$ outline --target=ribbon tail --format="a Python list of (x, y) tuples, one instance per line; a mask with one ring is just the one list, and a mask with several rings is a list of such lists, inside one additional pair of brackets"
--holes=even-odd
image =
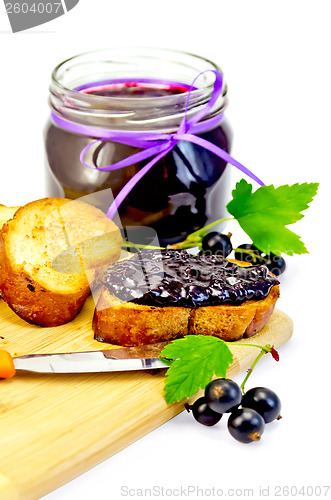
[[(196, 77), (192, 83), (190, 88), (187, 102), (185, 115), (184, 119), (187, 125), (191, 127), (192, 125), (196, 124), (203, 118), (209, 114), (215, 104), (222, 93), (223, 83), (223, 77), (221, 73), (215, 70), (206, 70), (201, 73)], [(205, 73), (214, 73), (215, 77), (214, 86), (213, 91), (207, 104), (199, 111), (193, 115), (190, 119), (186, 121), (186, 119), (191, 91), (193, 90), (195, 81), (201, 76), (205, 74)], [(178, 128), (178, 132), (181, 133), (183, 129)]]
[(243, 173), (255, 181), (261, 186), (265, 185), (261, 179), (260, 179), (252, 172), (247, 168), (232, 157), (227, 152), (210, 142), (200, 137), (196, 136), (192, 134), (187, 133), (176, 137), (179, 140), (185, 140), (196, 144), (208, 150), (224, 160), (237, 168)]
[(163, 157), (173, 148), (173, 144), (166, 147), (141, 169), (129, 180), (116, 197), (111, 205), (108, 210), (106, 215), (109, 219), (113, 219), (119, 207), (129, 193), (145, 174)]

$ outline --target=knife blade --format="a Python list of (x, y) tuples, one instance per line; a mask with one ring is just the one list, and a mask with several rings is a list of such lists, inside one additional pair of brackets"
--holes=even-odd
[(162, 349), (169, 342), (165, 342), (152, 345), (94, 351), (45, 354), (33, 354), (14, 357), (5, 350), (0, 350), (0, 378), (10, 378), (14, 376), (17, 370), (22, 370), (39, 373), (91, 373), (142, 370), (161, 369), (169, 368), (158, 357)]

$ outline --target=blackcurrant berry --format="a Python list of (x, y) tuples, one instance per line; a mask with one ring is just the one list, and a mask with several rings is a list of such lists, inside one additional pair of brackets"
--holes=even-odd
[(188, 411), (191, 410), (196, 421), (204, 425), (209, 426), (213, 426), (219, 422), (223, 415), (215, 412), (208, 406), (205, 397), (200, 397), (202, 398), (197, 399), (192, 406), (187, 406)]
[(231, 414), (228, 420), (228, 429), (231, 435), (237, 440), (243, 443), (249, 443), (253, 441), (258, 441), (263, 433), (265, 425), (264, 421), (260, 414), (254, 410), (250, 408), (241, 408), (243, 409), (238, 409)]
[[(250, 263), (253, 265), (260, 265), (265, 263), (262, 259), (262, 252), (256, 247), (252, 244), (243, 244), (239, 246), (238, 246), (235, 252), (235, 259), (246, 262)], [(247, 250), (247, 252), (244, 251)]]
[(229, 379), (215, 379), (206, 386), (205, 393), (205, 397), (207, 401), (209, 407), (214, 411), (218, 413), (226, 413), (231, 411), (240, 404), (242, 398), (242, 394), (239, 386), (233, 381)]
[(262, 387), (257, 387), (252, 389), (251, 389), (243, 396), (242, 403), (243, 407), (251, 408), (258, 412), (263, 418), (266, 424), (279, 417), (281, 409), (281, 403), (279, 398), (272, 390)]
[(271, 272), (277, 276), (281, 274), (285, 271), (286, 265), (285, 260), (280, 256), (278, 256), (272, 253), (271, 253), (266, 256), (267, 261), (265, 263), (269, 270)]
[(202, 243), (202, 248), (203, 252), (210, 252), (213, 254), (218, 254), (224, 256), (222, 257), (226, 257), (231, 253), (232, 249), (232, 245), (229, 236), (215, 232), (210, 232), (203, 238)]

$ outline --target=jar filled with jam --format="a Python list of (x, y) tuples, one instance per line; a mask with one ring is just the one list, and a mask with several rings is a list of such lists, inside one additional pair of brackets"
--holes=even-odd
[[(102, 171), (92, 167), (104, 167), (118, 162), (141, 150), (136, 146), (102, 138), (98, 131), (130, 132), (138, 135), (145, 132), (171, 134), (176, 132), (185, 114), (188, 120), (207, 104), (214, 90), (214, 73), (206, 70), (216, 70), (222, 73), (219, 67), (210, 61), (187, 53), (169, 50), (126, 48), (101, 50), (76, 56), (58, 65), (53, 72), (50, 90), (51, 117), (45, 131), (47, 195), (74, 199), (99, 191), (112, 189), (114, 198), (133, 176), (151, 160), (147, 159), (113, 171)], [(230, 169), (224, 160), (199, 145), (184, 140), (179, 142), (144, 175), (128, 194), (118, 210), (122, 227), (152, 227), (156, 232), (161, 245), (173, 244), (186, 238), (188, 234), (226, 215), (225, 207), (230, 195)], [(232, 134), (224, 115), (227, 104), (227, 86), (223, 83), (222, 92), (207, 116), (202, 119), (218, 124), (197, 135), (230, 153)], [(89, 145), (84, 160), (93, 168), (87, 168), (80, 160), (81, 151)], [(203, 73), (194, 83), (187, 106), (188, 91), (199, 73)], [(75, 124), (75, 127), (61, 125), (61, 123)], [(218, 116), (220, 120), (212, 120)]]

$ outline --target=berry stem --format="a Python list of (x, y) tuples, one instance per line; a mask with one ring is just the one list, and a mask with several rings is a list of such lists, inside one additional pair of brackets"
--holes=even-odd
[(258, 362), (263, 356), (265, 353), (264, 349), (263, 351), (262, 349), (261, 351), (254, 361), (251, 366), (247, 371), (247, 374), (240, 387), (242, 391), (243, 394), (245, 394), (245, 385), (253, 370)]
[(246, 254), (251, 256), (252, 257), (254, 262), (257, 262), (262, 260), (267, 263), (268, 259), (258, 254), (252, 250), (238, 247), (233, 249), (235, 253), (236, 252)]
[(225, 342), (226, 344), (230, 346), (237, 345), (251, 347), (255, 347), (260, 349), (264, 352), (262, 353), (270, 353), (272, 349), (272, 345), (271, 347), (270, 344), (266, 344), (265, 346), (255, 344), (247, 343), (242, 342), (242, 343), (236, 341), (235, 343), (233, 342)]
[(151, 245), (139, 244), (127, 241), (123, 241), (122, 244), (125, 248), (132, 247), (133, 247), (137, 249), (143, 248), (143, 249), (162, 250), (166, 248), (164, 247), (153, 246)]
[(243, 394), (245, 394), (245, 385), (253, 370), (258, 362), (263, 356), (265, 354), (270, 353), (274, 356), (273, 352), (277, 353), (278, 356), (278, 352), (274, 350), (274, 347), (269, 344), (264, 345), (266, 346), (256, 345), (258, 344), (243, 343), (237, 342), (234, 344), (230, 342), (224, 342), (228, 345), (237, 345), (251, 347), (255, 347), (260, 349), (260, 352), (254, 361), (251, 366), (247, 371), (247, 374), (240, 387), (242, 391)]
[(201, 239), (202, 238), (196, 238), (198, 239), (190, 240), (187, 239), (181, 242), (167, 246), (168, 249), (172, 249), (176, 250), (190, 248), (197, 246), (199, 246)]
[[(160, 250), (169, 249), (183, 249), (195, 247), (200, 245), (202, 238), (209, 229), (214, 226), (222, 222), (233, 220), (236, 220), (232, 217), (230, 218), (223, 218), (216, 221), (188, 235), (186, 239), (180, 242), (175, 244), (169, 245), (165, 248), (166, 247), (160, 247), (156, 246), (133, 243), (128, 241), (124, 241), (122, 245), (126, 248), (129, 247), (133, 247), (137, 249), (143, 248), (144, 249)], [(229, 235), (233, 235), (230, 232)]]
[(228, 218), (223, 218), (216, 221), (190, 234), (187, 239), (190, 240), (196, 236), (196, 235), (200, 235), (212, 227), (222, 222), (234, 220), (236, 220), (232, 217)]
[(191, 248), (195, 246), (199, 246), (203, 238), (209, 229), (218, 224), (222, 222), (233, 220), (236, 220), (232, 217), (230, 218), (223, 218), (216, 221), (188, 235), (188, 237), (183, 241), (173, 245), (170, 245), (166, 248), (175, 249), (180, 249)]

